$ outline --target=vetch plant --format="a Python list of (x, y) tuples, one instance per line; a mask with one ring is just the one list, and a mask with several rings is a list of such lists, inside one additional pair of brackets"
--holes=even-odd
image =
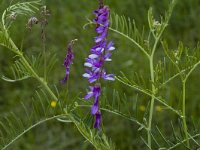
[[(193, 100), (187, 94), (191, 92), (187, 87), (188, 83), (193, 81), (189, 79), (200, 64), (200, 48), (198, 44), (194, 49), (188, 48), (181, 41), (177, 49), (172, 47), (167, 40), (165, 40), (163, 34), (170, 22), (175, 5), (181, 1), (176, 0), (172, 0), (167, 11), (159, 20), (154, 16), (153, 9), (150, 8), (147, 16), (149, 31), (141, 31), (137, 28), (136, 23), (129, 18), (115, 14), (110, 14), (110, 9), (103, 0), (99, 0), (98, 9), (94, 11), (95, 19), (89, 21), (86, 25), (90, 25), (95, 28), (96, 36), (93, 40), (95, 43), (90, 50), (89, 56), (85, 59), (84, 66), (86, 72), (81, 75), (87, 79), (90, 85), (86, 96), (84, 91), (75, 90), (76, 96), (71, 96), (70, 86), (76, 86), (73, 84), (69, 85), (74, 74), (70, 71), (72, 67), (76, 70), (74, 63), (78, 63), (75, 53), (77, 52), (73, 46), (76, 39), (72, 41), (68, 44), (64, 61), (65, 75), (63, 80), (61, 81), (62, 85), (67, 82), (67, 88), (60, 84), (51, 83), (48, 79), (52, 75), (47, 73), (52, 69), (56, 58), (52, 55), (47, 56), (47, 49), (48, 39), (46, 34), (48, 19), (50, 12), (46, 6), (41, 7), (41, 1), (22, 2), (9, 6), (2, 14), (2, 18), (0, 24), (0, 45), (5, 47), (13, 52), (15, 61), (11, 69), (13, 73), (13, 78), (3, 76), (2, 80), (13, 83), (30, 78), (35, 80), (40, 85), (36, 87), (32, 85), (31, 89), (36, 89), (34, 96), (27, 101), (32, 106), (22, 103), (23, 111), (22, 115), (16, 115), (14, 111), (0, 121), (0, 148), (4, 150), (12, 147), (15, 142), (26, 133), (38, 126), (49, 121), (55, 120), (66, 125), (73, 124), (75, 128), (85, 139), (84, 145), (92, 144), (95, 149), (102, 150), (109, 150), (120, 149), (120, 145), (118, 137), (123, 140), (124, 148), (121, 149), (166, 149), (170, 150), (174, 149), (198, 149), (200, 146), (198, 124), (190, 125), (193, 123), (186, 111), (190, 105), (186, 105), (187, 100)], [(108, 35), (116, 34), (121, 36), (134, 45), (134, 54), (139, 50), (145, 55), (141, 55), (148, 61), (148, 71), (144, 70), (145, 76), (133, 68), (135, 74), (121, 72), (122, 75), (117, 75), (106, 73), (110, 71), (106, 67), (106, 63), (111, 61), (112, 50), (115, 50), (114, 44), (108, 40)], [(31, 33), (35, 30), (34, 25), (41, 24), (41, 31), (42, 51), (36, 57), (32, 56), (30, 57), (23, 48), (19, 48), (12, 38), (10, 34), (11, 29), (21, 16), (29, 16), (27, 26)], [(114, 81), (116, 78), (121, 91), (116, 91), (119, 87), (115, 87), (112, 95), (110, 90), (103, 86), (102, 80)], [(171, 87), (174, 83), (178, 91), (177, 97), (172, 97)], [(126, 124), (124, 128), (125, 136), (121, 137), (120, 128), (125, 118)], [(125, 142), (129, 137), (125, 130), (129, 133), (134, 132), (129, 144)], [(71, 132), (71, 128), (62, 129), (62, 132)], [(102, 122), (102, 114), (106, 112), (105, 122)], [(142, 71), (144, 64), (139, 64)], [(90, 112), (83, 108), (91, 108)], [(65, 54), (65, 52), (59, 50), (59, 53)], [(112, 136), (114, 131), (118, 136)], [(111, 115), (120, 119), (111, 118)], [(85, 150), (92, 148), (86, 146)], [(131, 54), (128, 59), (133, 59)], [(96, 119), (93, 123), (93, 115)], [(40, 17), (36, 16), (39, 11)], [(94, 102), (89, 101), (92, 97)], [(109, 123), (106, 121), (108, 115)], [(125, 51), (124, 49), (120, 49), (119, 51)], [(157, 57), (157, 53), (162, 54)], [(109, 133), (109, 138), (105, 135)], [(182, 87), (179, 89), (179, 83)], [(138, 126), (132, 126), (133, 123)], [(117, 142), (114, 145), (112, 141)], [(127, 124), (128, 120), (131, 124)], [(133, 62), (137, 63), (134, 59)]]
[(88, 78), (89, 83), (93, 83), (95, 85), (91, 86), (90, 85), (90, 90), (85, 97), (86, 101), (87, 100), (92, 97), (94, 97), (94, 102), (90, 112), (94, 115), (95, 115), (96, 119), (94, 126), (96, 128), (100, 129), (101, 117), (100, 109), (99, 106), (99, 102), (101, 90), (100, 79), (103, 78), (104, 80), (108, 80), (112, 81), (116, 79), (114, 79), (114, 74), (106, 74), (104, 67), (105, 62), (107, 61), (111, 61), (110, 57), (112, 55), (111, 51), (115, 50), (115, 47), (113, 45), (113, 41), (108, 43), (107, 39), (109, 23), (110, 23), (109, 17), (110, 11), (108, 7), (104, 5), (103, 0), (99, 0), (99, 6), (98, 10), (95, 10), (94, 13), (96, 17), (93, 21), (96, 25), (95, 30), (98, 35), (95, 38), (95, 45), (90, 49), (91, 53), (86, 60), (86, 63), (83, 65), (90, 68), (89, 70), (87, 67), (86, 72), (88, 72), (82, 75), (87, 78)]

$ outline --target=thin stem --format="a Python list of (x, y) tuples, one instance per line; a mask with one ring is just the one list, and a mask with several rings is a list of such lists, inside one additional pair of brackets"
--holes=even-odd
[(67, 116), (64, 114), (60, 114), (62, 115), (57, 115), (52, 117), (46, 118), (32, 125), (26, 129), (20, 134), (14, 138), (14, 139), (4, 146), (1, 150), (5, 150), (7, 148), (13, 143), (17, 140), (23, 135), (32, 129), (39, 125), (43, 123), (54, 119), (57, 118), (64, 116)]
[(151, 132), (152, 120), (154, 108), (154, 103), (155, 99), (154, 96), (156, 92), (156, 90), (154, 84), (154, 72), (153, 59), (153, 55), (152, 55), (149, 61), (150, 61), (150, 72), (151, 76), (152, 88), (152, 92), (150, 106), (149, 116), (148, 127), (148, 144), (150, 148), (151, 146)]
[(109, 28), (110, 30), (115, 32), (123, 36), (129, 40), (137, 46), (149, 59), (150, 56), (145, 50), (142, 46), (133, 39), (127, 35), (110, 27)]
[(154, 66), (153, 62), (154, 60), (154, 56), (158, 43), (163, 32), (165, 28), (165, 26), (157, 38), (155, 38), (155, 42), (153, 46), (151, 54), (149, 59), (150, 67), (151, 84), (152, 92), (150, 104), (149, 116), (148, 125), (148, 144), (151, 149), (151, 131), (152, 121), (154, 109), (154, 104), (155, 100), (154, 96), (156, 93), (156, 89), (154, 83), (155, 82), (154, 77)]
[(8, 31), (5, 29), (6, 30), (2, 31), (3, 33), (4, 31), (5, 37), (8, 43), (11, 43), (8, 45), (9, 44), (5, 45), (4, 44), (2, 45), (6, 47), (16, 54), (20, 56), (22, 55), (22, 52), (20, 51), (19, 50), (12, 40), (9, 36)]
[(186, 143), (189, 148), (190, 146), (188, 135), (188, 131), (186, 119), (186, 82), (190, 75), (196, 68), (200, 63), (200, 61), (196, 63), (190, 70), (186, 75), (185, 77), (182, 81), (182, 93), (183, 91), (182, 95), (183, 93), (182, 98), (182, 116), (184, 131), (185, 136), (186, 140)]
[(21, 56), (20, 56), (23, 61), (24, 64), (28, 70), (32, 73), (33, 77), (34, 77), (41, 83), (39, 84), (43, 84), (42, 85), (52, 97), (53, 98), (55, 98), (53, 99), (57, 101), (58, 99), (56, 95), (55, 97), (55, 95), (49, 87), (47, 83), (43, 78), (39, 77), (37, 73), (35, 72), (27, 61), (22, 54)]
[(43, 50), (44, 64), (44, 80), (47, 81), (47, 70), (46, 67), (47, 69), (46, 56), (46, 44), (44, 40), (43, 43)]
[[(127, 35), (117, 30), (112, 28), (113, 27), (109, 27), (109, 31), (110, 30), (117, 33), (118, 34), (126, 38), (136, 45), (149, 59), (150, 57), (150, 56), (146, 50), (138, 43), (133, 39)], [(87, 19), (89, 22), (90, 23), (85, 24), (83, 28), (85, 28), (87, 25), (94, 24), (91, 20)]]
[(157, 35), (159, 36), (155, 38), (155, 42), (153, 46), (151, 54), (149, 60), (150, 66), (150, 70), (152, 91), (150, 106), (149, 115), (148, 130), (148, 144), (151, 149), (151, 131), (152, 121), (154, 109), (154, 104), (155, 100), (154, 96), (156, 93), (156, 89), (154, 83), (155, 83), (154, 76), (154, 65), (153, 63), (154, 59), (154, 55), (159, 41), (161, 36), (164, 31), (164, 30), (166, 27), (166, 26), (165, 24), (159, 35)]
[(150, 105), (149, 117), (148, 128), (149, 129), (148, 134), (148, 144), (151, 149), (151, 128), (153, 115), (154, 107), (154, 100), (155, 100), (154, 96), (156, 93), (156, 89), (154, 83), (155, 82), (154, 79), (154, 68), (153, 64), (154, 56), (157, 46), (161, 36), (162, 35), (164, 31), (167, 26), (169, 19), (171, 15), (171, 11), (169, 17), (164, 24), (163, 28), (162, 28), (160, 33), (159, 33), (157, 37), (155, 35), (155, 41), (150, 57), (149, 62), (150, 60), (150, 71), (151, 75), (152, 89), (152, 93)]
[(182, 144), (187, 141), (187, 140), (196, 138), (196, 137), (200, 136), (200, 134), (195, 134), (197, 135), (192, 136), (188, 139), (185, 139), (176, 144), (168, 149), (169, 150), (171, 150)]
[(200, 61), (199, 61), (195, 64), (194, 65), (191, 69), (187, 74), (184, 80), (185, 80), (186, 83), (186, 81), (190, 75), (196, 68), (200, 63)]
[(180, 112), (176, 110), (164, 102), (164, 100), (158, 97), (157, 97), (151, 93), (143, 89), (142, 88), (135, 85), (131, 85), (127, 83), (118, 77), (116, 77), (117, 80), (126, 85), (132, 88), (133, 88), (138, 91), (143, 92), (141, 93), (145, 94), (149, 96), (153, 96), (156, 101), (157, 99), (157, 101), (165, 106), (173, 112), (177, 114), (177, 115), (181, 117), (183, 115), (181, 114), (180, 113)]
[(190, 69), (190, 70), (185, 77), (184, 81), (185, 80), (186, 81), (190, 75), (196, 68), (200, 63), (200, 61), (198, 61), (198, 62), (191, 67), (190, 67), (187, 69), (180, 70), (179, 68), (177, 69), (179, 72), (171, 77), (169, 79), (162, 83), (161, 88), (163, 86), (175, 78), (179, 76), (180, 76), (182, 80), (183, 78), (183, 76), (182, 76), (184, 72), (185, 72)]
[(171, 81), (175, 78), (179, 76), (185, 72), (186, 72), (186, 69), (181, 70), (179, 73), (178, 73), (172, 76), (167, 80), (162, 83), (161, 87), (162, 87)]
[[(103, 111), (117, 115), (126, 119), (130, 121), (134, 122), (138, 125), (146, 130), (148, 130), (145, 125), (136, 120), (135, 118), (131, 117), (128, 116), (122, 113), (117, 111), (118, 110), (112, 110), (105, 108), (101, 108), (103, 107), (99, 108)], [(91, 107), (91, 105), (79, 105), (76, 107)]]
[(186, 105), (186, 83), (184, 80), (182, 83), (182, 91), (183, 89), (182, 93), (183, 91), (182, 95), (183, 93), (182, 98), (182, 118), (183, 122), (184, 132), (186, 140), (187, 146), (190, 147), (190, 145), (187, 132), (188, 128), (187, 130), (186, 116), (186, 108), (185, 110), (186, 106), (185, 103)]
[(167, 24), (169, 20), (167, 20), (158, 36), (156, 37), (155, 38), (155, 42), (153, 46), (151, 54), (149, 58), (150, 68), (151, 79), (152, 85), (152, 93), (150, 105), (149, 115), (148, 130), (149, 128), (148, 133), (148, 144), (151, 149), (151, 128), (153, 115), (154, 107), (154, 103), (155, 99), (153, 95), (157, 94), (156, 93), (156, 89), (154, 83), (155, 82), (154, 79), (154, 67), (153, 63), (154, 59), (154, 55), (159, 41), (160, 41), (160, 38), (164, 31), (167, 26)]
[(46, 33), (45, 30), (46, 24), (45, 20), (46, 22), (46, 18), (45, 16), (44, 21), (43, 20), (41, 25), (42, 27), (41, 39), (42, 38), (43, 51), (44, 63), (44, 80), (47, 81), (47, 73), (46, 69), (47, 71), (46, 67), (47, 69), (46, 56)]
[(53, 99), (57, 101), (58, 99), (57, 97), (52, 91), (49, 87), (46, 81), (42, 78), (38, 76), (38, 75), (33, 69), (23, 55), (19, 50), (12, 40), (9, 38), (9, 41), (13, 49), (14, 47), (16, 51), (15, 53), (17, 53), (22, 60), (24, 64), (29, 71), (33, 76), (35, 78), (40, 82), (40, 84), (44, 85), (43, 86), (52, 97)]

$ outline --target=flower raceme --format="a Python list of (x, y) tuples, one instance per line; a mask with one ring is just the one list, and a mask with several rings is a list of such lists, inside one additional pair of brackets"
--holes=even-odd
[(101, 78), (105, 80), (115, 81), (114, 80), (114, 74), (106, 74), (106, 72), (104, 68), (103, 67), (105, 62), (107, 61), (111, 61), (111, 59), (112, 51), (116, 49), (115, 48), (113, 42), (108, 42), (107, 39), (109, 24), (110, 23), (109, 16), (110, 11), (108, 7), (104, 5), (102, 0), (100, 0), (100, 4), (98, 9), (94, 11), (95, 16), (96, 16), (94, 20), (93, 21), (96, 25), (95, 32), (96, 30), (97, 36), (94, 38), (95, 44), (90, 50), (91, 54), (86, 58), (86, 62), (84, 64), (85, 68), (86, 67), (86, 73), (83, 74), (83, 77), (87, 78), (90, 84), (93, 84), (93, 86), (89, 86), (90, 90), (85, 97), (85, 101), (93, 97), (94, 101), (93, 105), (91, 109), (91, 113), (96, 116), (96, 120), (94, 124), (94, 128), (96, 128), (100, 129), (101, 119), (101, 114), (99, 108), (99, 99), (101, 91), (100, 80)]
[(64, 65), (66, 69), (65, 76), (63, 80), (62, 79), (61, 83), (64, 83), (68, 80), (69, 74), (70, 65), (73, 63), (74, 56), (73, 49), (74, 42), (78, 40), (76, 39), (74, 40), (73, 40), (68, 44), (67, 49), (67, 53), (64, 61)]
[(95, 115), (98, 111), (98, 106), (99, 102), (100, 92), (101, 88), (100, 90), (100, 85), (94, 85), (96, 86), (91, 86), (89, 87), (91, 91), (89, 91), (85, 97), (86, 101), (87, 100), (92, 97), (94, 97), (94, 103), (91, 110), (92, 114)]

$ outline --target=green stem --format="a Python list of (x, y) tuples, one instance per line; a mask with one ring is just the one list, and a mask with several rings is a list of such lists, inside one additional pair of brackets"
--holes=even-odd
[(148, 91), (146, 91), (146, 90), (141, 88), (141, 87), (135, 85), (131, 85), (127, 83), (118, 77), (114, 77), (120, 82), (123, 83), (123, 84), (135, 89), (136, 90), (151, 97), (152, 96), (153, 96), (155, 100), (156, 100), (163, 105), (176, 114), (181, 117), (182, 115), (183, 114), (179, 114), (181, 113), (170, 106), (166, 103), (165, 104), (165, 100), (158, 97), (157, 97)]
[(57, 101), (58, 99), (49, 87), (47, 83), (43, 78), (39, 77), (37, 73), (34, 71), (28, 62), (24, 57), (23, 55), (20, 55), (21, 59), (22, 59), (24, 64), (29, 71), (33, 76), (33, 77), (37, 79), (40, 83), (47, 91), (52, 97), (53, 99)]
[(148, 127), (148, 146), (151, 147), (151, 130), (152, 122), (154, 107), (155, 98), (154, 96), (156, 92), (156, 90), (154, 84), (155, 80), (154, 82), (154, 71), (153, 60), (153, 56), (152, 54), (150, 60), (149, 58), (150, 66), (151, 81), (152, 83), (152, 92), (150, 106), (149, 116)]
[(186, 75), (184, 79), (183, 78), (182, 76), (182, 93), (183, 91), (182, 95), (183, 93), (182, 98), (182, 117), (184, 132), (186, 140), (186, 143), (189, 148), (190, 148), (190, 145), (188, 135), (188, 131), (186, 119), (186, 82), (190, 75), (197, 67), (200, 63), (200, 61), (198, 61), (190, 70)]
[(139, 49), (140, 50), (149, 58), (149, 55), (147, 51), (138, 43), (133, 39), (127, 35), (121, 32), (110, 27), (109, 28), (110, 30), (117, 33), (122, 36), (126, 38), (136, 45)]
[[(114, 114), (115, 115), (119, 116), (133, 122), (140, 126), (142, 128), (143, 128), (148, 131), (148, 129), (145, 125), (141, 123), (137, 120), (134, 118), (124, 114), (116, 110), (112, 110), (105, 108), (101, 108), (103, 107), (99, 108), (103, 111)], [(78, 105), (77, 108), (80, 107), (87, 107), (91, 108), (91, 105)]]
[(197, 62), (197, 63), (193, 65), (193, 66), (187, 74), (185, 78), (185, 83), (186, 81), (193, 71), (197, 68), (200, 63), (200, 61)]
[(182, 117), (184, 132), (186, 140), (186, 143), (189, 148), (190, 148), (190, 145), (188, 135), (188, 131), (186, 119), (186, 82), (190, 75), (197, 67), (200, 63), (200, 61), (197, 62), (197, 63), (193, 65), (193, 66), (190, 70), (186, 75), (184, 78), (182, 75), (182, 93), (183, 91), (182, 96)]
[(38, 80), (43, 86), (52, 97), (53, 99), (57, 101), (58, 99), (57, 97), (52, 91), (49, 87), (46, 81), (42, 78), (38, 76), (38, 75), (33, 69), (26, 59), (23, 55), (21, 51), (19, 51), (19, 50), (15, 44), (12, 40), (12, 39), (9, 38), (7, 37), (9, 37), (7, 31), (5, 31), (6, 35), (7, 38), (9, 39), (9, 44), (10, 42), (11, 46), (10, 48), (14, 49), (13, 51), (21, 58), (28, 71), (32, 74), (32, 76)]
[(190, 147), (190, 143), (189, 142), (187, 129), (186, 116), (186, 104), (185, 106), (186, 102), (186, 80), (185, 80), (183, 81), (182, 82), (182, 89), (183, 87), (182, 91), (183, 89), (182, 93), (183, 91), (182, 102), (182, 118), (183, 122), (184, 132), (186, 140), (187, 146)]
[(150, 107), (149, 114), (148, 129), (148, 145), (151, 149), (151, 131), (152, 121), (154, 109), (155, 96), (154, 96), (156, 93), (156, 89), (154, 83), (155, 83), (154, 76), (154, 67), (153, 63), (154, 59), (154, 55), (159, 41), (162, 34), (164, 30), (164, 28), (159, 35), (155, 40), (155, 42), (152, 49), (151, 54), (149, 58), (150, 67), (151, 83), (152, 92), (151, 96)]
[[(110, 30), (126, 38), (136, 45), (139, 49), (140, 50), (149, 58), (150, 57), (147, 51), (136, 41), (132, 38), (122, 32), (119, 31), (111, 27), (109, 27), (109, 31)], [(84, 27), (85, 29), (85, 26), (89, 25), (90, 24), (95, 24), (90, 20), (88, 18), (89, 23), (85, 25)]]
[(43, 44), (43, 50), (44, 64), (44, 80), (47, 81), (47, 70), (46, 67), (47, 69), (46, 56), (46, 45), (44, 41)]
[(167, 149), (170, 150), (171, 150), (177, 147), (187, 141), (187, 140), (196, 138), (200, 136), (200, 134), (195, 134), (197, 135), (192, 136), (188, 139), (185, 139), (176, 144), (169, 148)]
[(62, 115), (58, 115), (51, 117), (43, 119), (36, 123), (32, 125), (26, 129), (21, 133), (17, 136), (11, 141), (4, 146), (1, 150), (5, 150), (6, 149), (13, 143), (26, 133), (37, 126), (48, 121), (58, 118), (63, 116), (67, 116), (64, 114), (60, 114)]

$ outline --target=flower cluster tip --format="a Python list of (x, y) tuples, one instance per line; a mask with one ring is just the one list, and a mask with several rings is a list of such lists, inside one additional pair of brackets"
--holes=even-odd
[(65, 70), (66, 68), (65, 76), (63, 80), (61, 82), (63, 85), (68, 79), (69, 75), (70, 65), (73, 64), (74, 54), (73, 49), (74, 43), (78, 40), (76, 39), (72, 40), (68, 45), (67, 48), (67, 52), (64, 62)]

